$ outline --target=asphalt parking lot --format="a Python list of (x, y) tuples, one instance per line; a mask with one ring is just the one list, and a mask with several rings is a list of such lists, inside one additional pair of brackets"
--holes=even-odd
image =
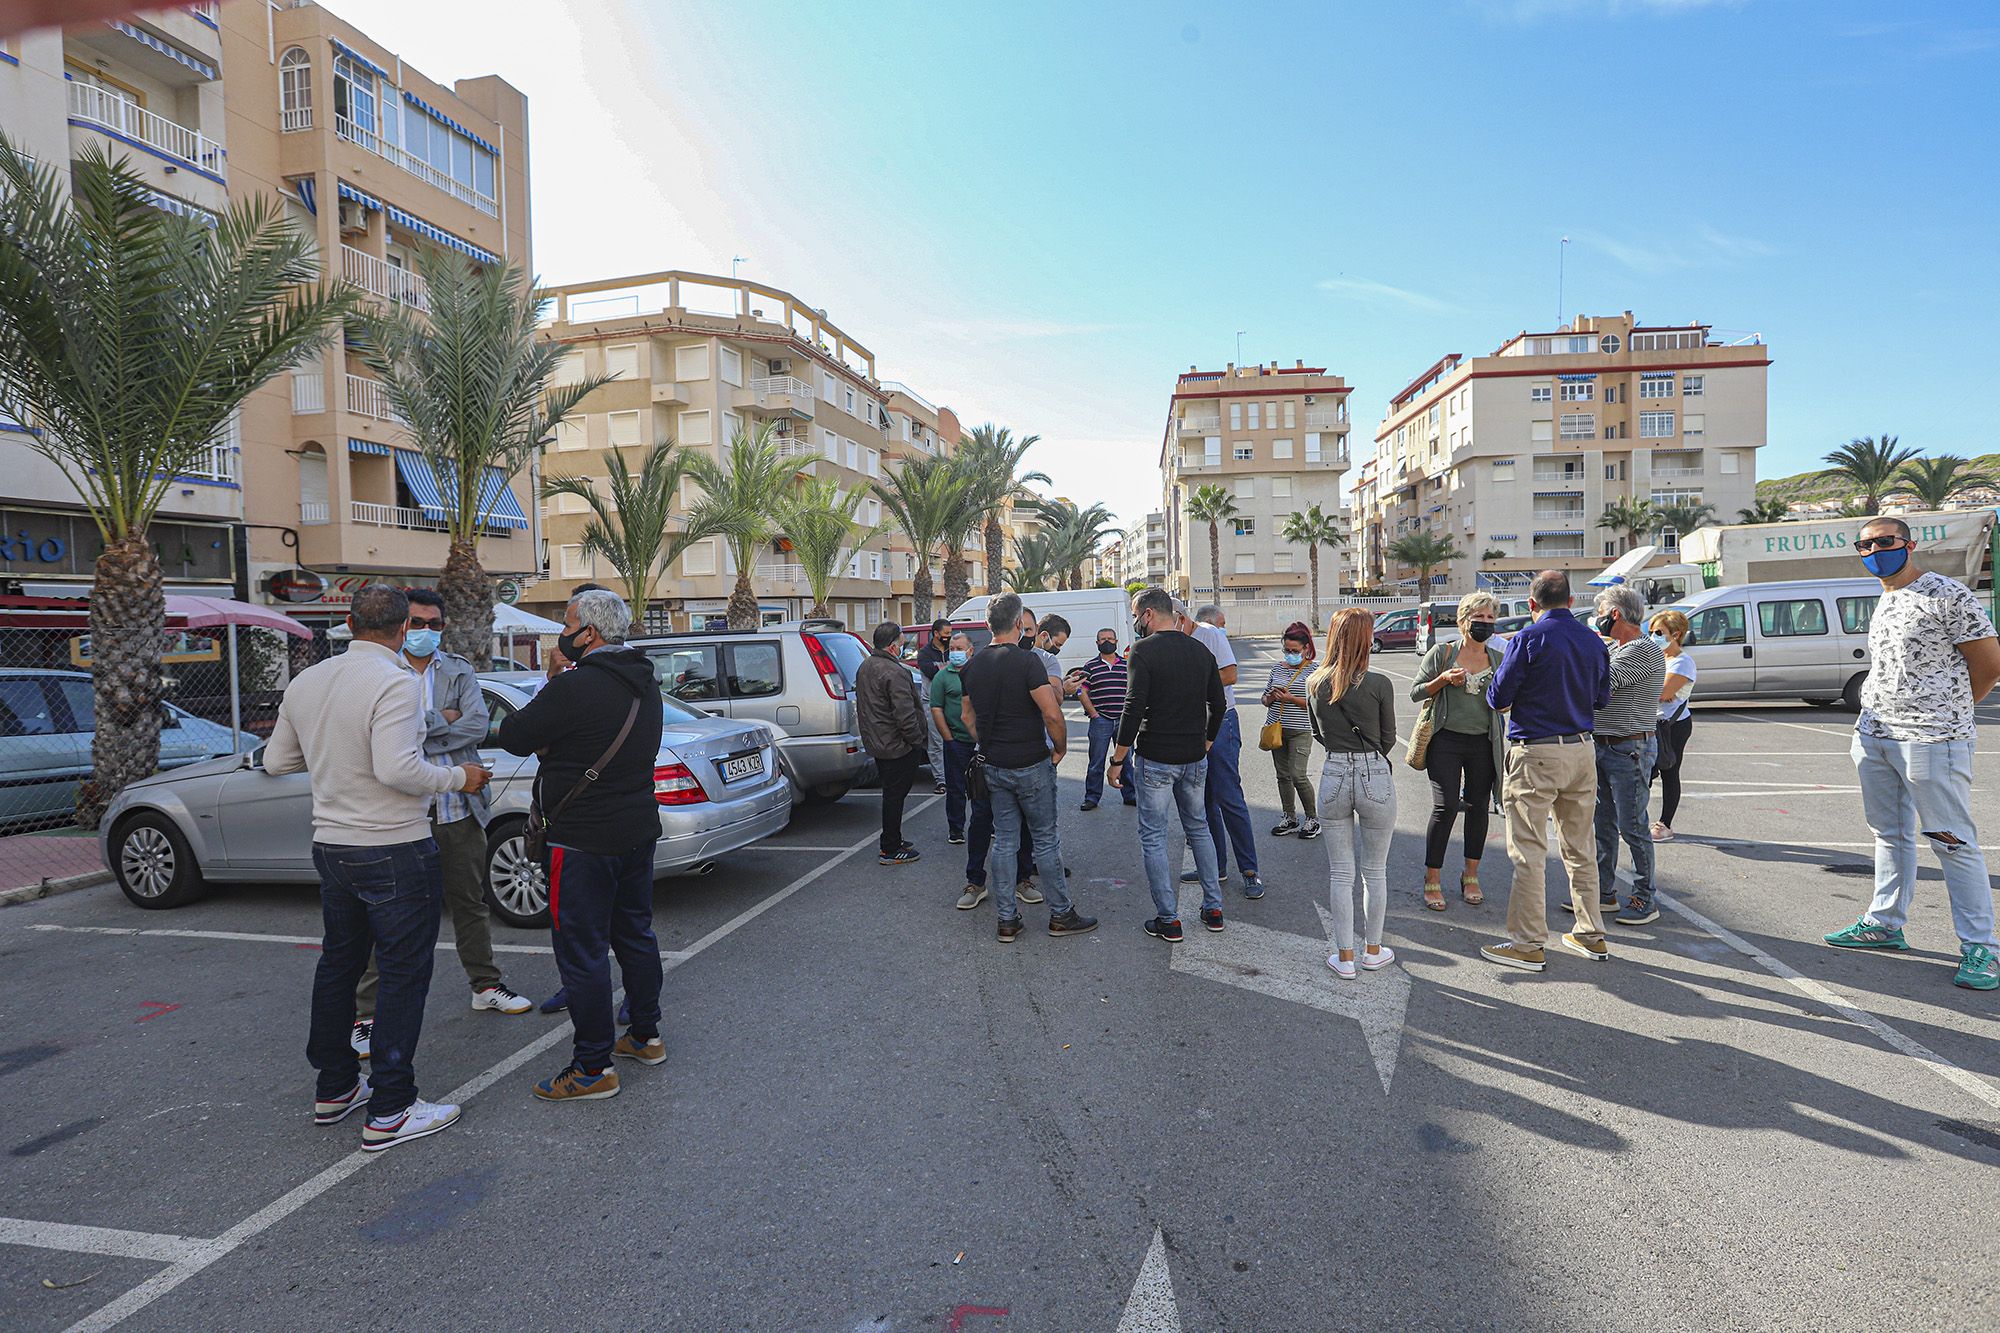
[[(801, 810), (789, 830), (702, 877), (661, 883), (655, 920), (668, 960), (664, 1067), (630, 1070), (615, 1101), (551, 1106), (528, 1091), (567, 1058), (567, 1021), (471, 1012), (450, 949), (440, 955), (417, 1067), (424, 1096), (466, 1104), (451, 1132), (377, 1156), (358, 1154), (358, 1122), (317, 1130), (302, 1045), (319, 918), (309, 889), (230, 887), (176, 913), (139, 913), (109, 886), (0, 912), (0, 1328), (918, 1330), (1991, 1328), (2000, 1323), (1990, 1222), (2000, 1204), (2000, 997), (1948, 985), (1956, 954), (1940, 878), (1928, 860), (1904, 955), (1842, 954), (1816, 942), (1860, 913), (1872, 883), (1843, 713), (1793, 706), (1748, 709), (1698, 706), (1678, 840), (1659, 849), (1668, 913), (1651, 926), (1613, 930), (1608, 964), (1554, 951), (1542, 976), (1493, 969), (1475, 951), (1501, 930), (1510, 875), (1496, 823), (1479, 908), (1421, 909), (1424, 777), (1401, 767), (1388, 934), (1398, 965), (1347, 984), (1325, 970), (1323, 847), (1262, 837), (1266, 899), (1228, 898), (1225, 933), (1194, 932), (1176, 954), (1139, 931), (1148, 910), (1131, 810), (1079, 811), (1082, 739), (1063, 769), (1063, 842), (1080, 906), (1105, 924), (1082, 939), (1049, 939), (1035, 907), (1019, 944), (995, 945), (991, 909), (952, 911), (963, 864), (931, 796), (908, 824), (926, 859), (896, 871), (875, 865), (872, 798)], [(509, 983), (540, 998), (558, 984), (545, 936), (495, 927)], [(1990, 850), (2000, 843), (2000, 709), (1982, 709), (1978, 812)], [(1250, 708), (1244, 769), (1261, 834), (1278, 807)], [(1377, 663), (1406, 685), (1416, 656), (1392, 652)], [(1269, 665), (1244, 667), (1244, 698), (1257, 694)]]

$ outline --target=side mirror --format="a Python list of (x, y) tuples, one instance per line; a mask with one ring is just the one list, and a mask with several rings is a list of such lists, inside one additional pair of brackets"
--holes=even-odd
[(261, 745), (241, 755), (240, 763), (241, 768), (247, 770), (261, 770), (263, 766), (264, 747)]

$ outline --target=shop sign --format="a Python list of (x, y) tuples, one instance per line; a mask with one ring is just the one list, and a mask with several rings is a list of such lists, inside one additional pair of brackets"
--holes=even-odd
[[(103, 542), (94, 522), (86, 515), (0, 506), (0, 576), (91, 579)], [(147, 529), (166, 580), (171, 583), (203, 582), (230, 583), (234, 576), (234, 554), (229, 525), (154, 521)]]

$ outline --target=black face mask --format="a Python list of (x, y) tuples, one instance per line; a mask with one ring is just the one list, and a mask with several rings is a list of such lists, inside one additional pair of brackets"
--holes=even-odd
[(1098, 652), (1103, 656), (1110, 656), (1115, 655), (1117, 647), (1116, 640), (1100, 640), (1097, 644)]
[(1150, 632), (1144, 617), (1140, 616), (1134, 619), (1134, 625), (1135, 637), (1142, 639), (1149, 636)]
[(1486, 622), (1472, 621), (1468, 628), (1471, 639), (1476, 642), (1483, 642), (1489, 639), (1494, 632), (1495, 626), (1493, 622)]
[(1594, 622), (1597, 631), (1602, 635), (1609, 636), (1619, 620), (1615, 614), (1600, 615)]
[(566, 631), (557, 636), (557, 647), (564, 657), (572, 662), (580, 661), (584, 651), (578, 643), (578, 636), (584, 631), (580, 629), (574, 633)]

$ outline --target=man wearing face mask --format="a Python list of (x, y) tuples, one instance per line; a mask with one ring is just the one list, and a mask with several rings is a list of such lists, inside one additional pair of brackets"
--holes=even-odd
[(957, 845), (965, 843), (967, 804), (965, 774), (975, 749), (972, 734), (964, 728), (961, 714), (964, 691), (962, 669), (970, 659), (970, 640), (962, 631), (950, 634), (947, 648), (930, 683), (928, 698), (930, 725), (943, 744), (948, 843)]
[(1609, 646), (1610, 702), (1594, 712), (1593, 731), (1597, 786), (1595, 816), (1599, 906), (1617, 907), (1616, 874), (1621, 838), (1632, 854), (1633, 880), (1629, 916), (1648, 915), (1654, 898), (1654, 852), (1648, 810), (1651, 774), (1657, 754), (1657, 712), (1667, 672), (1664, 649), (1644, 631), (1645, 605), (1637, 592), (1626, 585), (1603, 589), (1596, 599), (1594, 627)]
[(1991, 882), (1970, 808), (1976, 705), (2000, 680), (2000, 646), (1993, 623), (1975, 595), (1958, 580), (1916, 567), (1910, 529), (1901, 519), (1883, 516), (1869, 520), (1854, 543), (1866, 569), (1881, 581), (1882, 593), (1869, 625), (1870, 671), (1864, 683), (1852, 752), (1859, 780), (1863, 810), (1876, 842), (1874, 898), (1854, 925), (1824, 936), (1827, 944), (1843, 948), (1907, 950), (1903, 929), (1917, 880), (1919, 840), (1928, 843), (1940, 861), (1961, 954), (1953, 984), (1982, 991), (2000, 987)]
[[(1106, 627), (1095, 632), (1096, 655), (1081, 671), (1079, 694), (1088, 719), (1088, 762), (1082, 811), (1088, 812), (1097, 809), (1103, 792), (1106, 760), (1124, 710), (1128, 687), (1128, 662), (1118, 654), (1118, 640), (1116, 630)], [(1129, 766), (1121, 770), (1120, 788), (1125, 806), (1137, 806), (1134, 779)]]

